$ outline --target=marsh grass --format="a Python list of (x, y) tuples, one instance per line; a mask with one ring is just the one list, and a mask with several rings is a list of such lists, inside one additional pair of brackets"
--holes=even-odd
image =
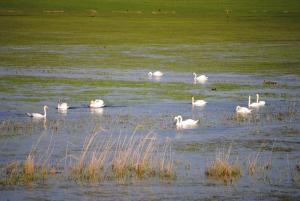
[(0, 184), (5, 185), (9, 185), (24, 184), (39, 180), (44, 180), (48, 177), (49, 173), (49, 169), (51, 165), (50, 163), (50, 159), (52, 155), (54, 148), (55, 144), (53, 140), (53, 133), (51, 136), (47, 149), (43, 150), (40, 152), (37, 148), (42, 139), (46, 135), (46, 131), (45, 133), (41, 134), (36, 143), (32, 145), (30, 152), (28, 153), (23, 161), (14, 161), (5, 166), (0, 172), (1, 176), (0, 180)]
[(230, 155), (231, 151), (231, 145), (227, 151), (228, 152), (223, 151), (219, 151), (217, 152), (215, 160), (210, 163), (212, 164), (207, 165), (205, 171), (206, 176), (214, 178), (219, 180), (223, 180), (226, 183), (231, 182), (235, 179), (239, 178), (241, 175), (241, 169), (238, 160), (236, 160), (232, 164), (229, 160)]
[(49, 173), (48, 166), (44, 164), (38, 164), (36, 159), (34, 155), (31, 153), (29, 153), (24, 161), (14, 161), (5, 166), (3, 170), (1, 171), (1, 175), (0, 184), (3, 185), (10, 185), (25, 184), (30, 183), (34, 181), (41, 180), (45, 180), (47, 177)]
[(66, 161), (69, 157), (72, 159), (69, 164), (65, 166), (71, 170), (70, 178), (79, 181), (100, 181), (108, 178), (115, 179), (119, 182), (124, 182), (128, 179), (133, 177), (142, 179), (159, 175), (160, 178), (170, 178), (174, 176), (175, 172), (173, 167), (172, 150), (170, 140), (168, 140), (161, 145), (157, 137), (154, 133), (150, 133), (141, 136), (134, 133), (130, 136), (120, 136), (116, 139), (111, 136), (101, 141), (101, 143), (97, 143), (97, 132), (95, 132), (87, 137), (81, 150), (79, 156), (72, 154), (66, 154)]

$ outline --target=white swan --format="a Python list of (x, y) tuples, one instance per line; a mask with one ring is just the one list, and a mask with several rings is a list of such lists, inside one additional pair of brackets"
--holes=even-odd
[(67, 110), (69, 108), (68, 104), (64, 102), (62, 103), (59, 102), (57, 106), (57, 109), (60, 110)]
[(182, 118), (183, 117), (179, 115), (175, 117), (174, 120), (176, 120), (176, 127), (179, 129), (192, 128), (196, 126), (199, 120), (195, 120), (189, 119), (183, 121)]
[(154, 71), (156, 72), (151, 73), (153, 72), (149, 72), (148, 75), (150, 79), (153, 75), (155, 77), (159, 77), (163, 76), (163, 73), (159, 71)]
[(248, 101), (248, 107), (251, 108), (257, 108), (261, 106), (259, 103), (255, 102), (251, 103), (251, 96), (249, 96)]
[(99, 99), (94, 99), (96, 100), (91, 100), (90, 103), (89, 107), (92, 108), (97, 108), (104, 107), (105, 106), (104, 101)]
[(208, 77), (206, 75), (202, 75), (198, 76), (197, 75), (196, 73), (193, 73), (194, 77), (194, 82), (198, 82), (203, 83), (207, 81)]
[(30, 116), (28, 117), (39, 118), (46, 118), (46, 111), (48, 108), (48, 107), (46, 104), (44, 107), (44, 114), (36, 113), (26, 113), (26, 115)]
[(264, 106), (265, 105), (265, 101), (259, 101), (259, 94), (256, 94), (257, 100), (256, 101), (260, 106)]
[(236, 109), (236, 113), (239, 114), (248, 114), (252, 112), (252, 110), (245, 107), (237, 106)]
[(201, 106), (201, 107), (206, 105), (207, 102), (203, 100), (199, 100), (195, 101), (194, 99), (194, 95), (192, 98), (192, 105), (195, 106)]

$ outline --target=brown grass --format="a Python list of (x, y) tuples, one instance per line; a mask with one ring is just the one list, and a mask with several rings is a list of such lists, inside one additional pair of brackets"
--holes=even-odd
[(162, 177), (170, 177), (174, 175), (172, 153), (170, 142), (164, 144), (161, 151), (156, 135), (151, 133), (145, 136), (136, 136), (135, 133), (130, 136), (119, 136), (116, 140), (111, 137), (105, 140), (102, 140), (100, 146), (96, 142), (96, 132), (88, 137), (86, 139), (81, 152), (78, 157), (71, 155), (75, 162), (70, 165), (71, 169), (71, 178), (78, 180), (93, 180), (95, 181), (105, 179), (105, 177), (114, 178), (121, 182), (133, 176), (140, 178), (155, 176), (157, 172)]
[(34, 158), (32, 154), (29, 154), (26, 159), (23, 163), (23, 172), (25, 176), (33, 176), (34, 172)]
[(79, 181), (97, 181), (114, 178), (118, 181), (124, 181), (130, 177), (143, 178), (152, 177), (157, 175), (161, 178), (171, 178), (175, 175), (172, 154), (171, 142), (169, 139), (165, 142), (160, 144), (156, 135), (150, 132), (148, 135), (138, 136), (134, 133), (130, 136), (120, 136), (115, 140), (111, 135), (98, 142), (99, 138), (97, 138), (98, 132), (96, 128), (90, 135), (86, 137), (81, 150), (77, 156), (73, 154), (68, 154), (68, 144), (66, 149), (65, 166), (64, 172), (59, 172), (61, 162), (57, 161), (55, 166), (51, 165), (50, 158), (54, 149), (54, 144), (52, 141), (52, 137), (47, 149), (45, 149), (44, 154), (39, 154), (37, 147), (41, 141), (42, 135), (38, 139), (36, 144), (33, 145), (31, 150), (23, 162), (13, 162), (8, 164), (1, 172), (5, 179), (0, 179), (0, 184), (11, 184), (26, 183), (41, 179), (45, 179), (50, 175), (54, 176), (58, 173), (61, 173), (65, 176), (70, 176), (69, 178)]
[(231, 146), (226, 153), (224, 150), (223, 152), (219, 151), (216, 155), (216, 159), (209, 165), (206, 168), (205, 173), (207, 176), (222, 180), (227, 183), (227, 182), (231, 181), (230, 182), (234, 181), (232, 180), (238, 178), (241, 176), (241, 172), (240, 167), (238, 160), (237, 159), (234, 163), (230, 163), (229, 160), (230, 155), (231, 151)]
[(167, 139), (164, 145), (164, 146), (162, 154), (163, 154), (159, 161), (159, 173), (160, 177), (165, 177), (170, 178), (175, 176), (174, 169), (174, 163), (172, 157), (172, 151), (171, 144), (169, 139)]

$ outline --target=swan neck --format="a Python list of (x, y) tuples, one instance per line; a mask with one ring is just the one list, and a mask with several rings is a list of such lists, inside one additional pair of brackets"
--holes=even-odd
[(250, 106), (251, 102), (251, 96), (249, 96), (248, 101), (248, 106)]
[(46, 117), (47, 112), (46, 111), (46, 107), (44, 107), (44, 115), (42, 116)]
[(182, 117), (180, 116), (178, 116), (179, 122), (181, 125), (182, 121)]
[(255, 95), (257, 96), (257, 104), (259, 101), (259, 94)]
[(192, 97), (192, 104), (194, 104), (194, 97)]

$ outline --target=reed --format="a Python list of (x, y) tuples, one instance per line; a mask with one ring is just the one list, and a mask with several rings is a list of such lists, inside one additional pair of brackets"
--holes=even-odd
[(34, 158), (32, 154), (29, 154), (26, 159), (23, 163), (23, 170), (24, 176), (33, 177), (35, 165), (34, 164)]
[(163, 146), (163, 150), (161, 158), (160, 156), (159, 165), (159, 174), (161, 178), (171, 178), (175, 176), (174, 169), (174, 162), (172, 156), (172, 149), (170, 139), (167, 138), (165, 143)]
[(227, 152), (227, 154), (224, 150), (223, 152), (219, 151), (216, 155), (216, 157), (214, 161), (206, 167), (205, 173), (208, 177), (212, 177), (216, 179), (220, 179), (224, 181), (225, 183), (234, 181), (232, 180), (238, 178), (241, 176), (241, 171), (240, 166), (238, 160), (232, 163), (230, 163), (229, 159), (231, 151), (231, 146), (230, 146)]

